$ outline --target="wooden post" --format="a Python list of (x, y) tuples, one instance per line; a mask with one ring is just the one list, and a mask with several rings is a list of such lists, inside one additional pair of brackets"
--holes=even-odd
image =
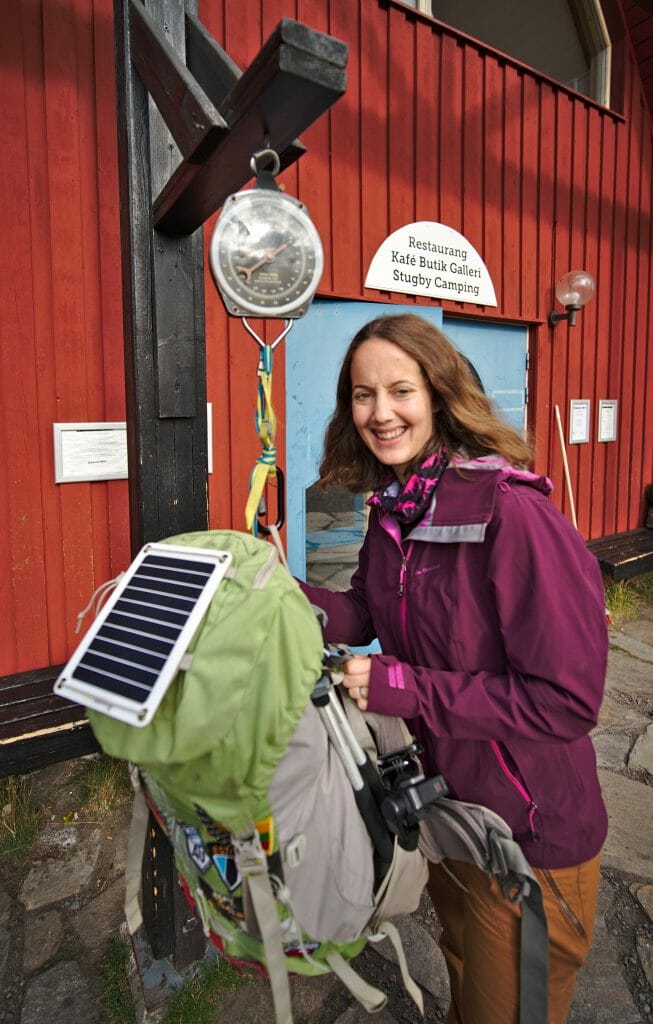
[[(272, 146), (280, 155), (283, 168), (305, 151), (295, 138), (345, 92), (346, 44), (284, 18), (243, 75), (197, 19), (197, 0), (114, 0), (116, 50), (119, 163), (131, 548), (134, 556), (146, 542), (208, 527), (206, 377), (202, 225), (230, 193), (244, 186), (251, 177), (250, 158), (257, 149)], [(143, 912), (151, 948), (157, 958), (170, 955), (179, 969), (201, 954), (205, 942), (200, 928), (188, 928), (188, 915), (178, 897), (172, 851), (153, 818), (144, 861)]]

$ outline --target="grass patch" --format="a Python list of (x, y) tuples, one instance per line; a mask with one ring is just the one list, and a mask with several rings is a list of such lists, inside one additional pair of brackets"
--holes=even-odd
[(92, 815), (105, 813), (114, 808), (123, 804), (130, 798), (132, 791), (126, 762), (103, 755), (88, 761), (84, 767), (76, 776), (74, 781), (83, 787), (81, 803), (85, 812)]
[(610, 613), (613, 624), (618, 625), (631, 620), (637, 617), (640, 605), (644, 602), (653, 603), (653, 573), (648, 573), (633, 579), (614, 582), (606, 579), (605, 588), (606, 607)]
[(631, 583), (632, 588), (640, 600), (653, 604), (653, 572), (649, 572), (633, 579)]
[(135, 1013), (127, 976), (128, 947), (127, 940), (120, 938), (114, 938), (109, 949), (100, 966), (100, 972), (103, 984), (101, 1003), (103, 1012), (102, 1019), (103, 1024), (135, 1024)]
[(236, 989), (251, 982), (251, 978), (240, 973), (221, 957), (203, 967), (195, 978), (188, 981), (169, 1007), (161, 1024), (215, 1024), (217, 1019), (216, 1012), (225, 996)]
[(26, 857), (36, 837), (40, 821), (40, 814), (31, 801), (31, 788), (26, 779), (16, 776), (0, 779), (0, 858), (7, 860), (19, 860)]

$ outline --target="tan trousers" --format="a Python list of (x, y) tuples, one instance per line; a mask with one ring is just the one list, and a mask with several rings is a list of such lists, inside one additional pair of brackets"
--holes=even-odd
[[(445, 1024), (518, 1024), (520, 910), (503, 897), (499, 883), (471, 864), (446, 860), (443, 865), (429, 865), (428, 890), (443, 928), (440, 944), (446, 960), (450, 979), (452, 1003)], [(577, 971), (586, 959), (591, 945), (600, 875), (599, 855), (580, 866), (561, 869), (535, 869), (542, 891), (547, 918), (549, 939), (548, 1024), (565, 1024), (571, 1003)], [(445, 867), (470, 891), (468, 895), (452, 880)]]

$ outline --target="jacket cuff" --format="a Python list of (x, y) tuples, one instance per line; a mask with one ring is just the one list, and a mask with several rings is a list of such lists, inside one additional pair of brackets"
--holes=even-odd
[(368, 710), (376, 713), (410, 719), (417, 717), (419, 713), (419, 703), (414, 678), (409, 666), (390, 656), (372, 655), (368, 702)]

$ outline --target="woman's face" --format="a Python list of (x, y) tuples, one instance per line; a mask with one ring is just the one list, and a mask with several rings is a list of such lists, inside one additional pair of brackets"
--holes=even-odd
[(365, 444), (381, 463), (392, 467), (400, 480), (404, 481), (407, 467), (434, 435), (433, 408), (430, 388), (417, 361), (392, 342), (379, 338), (371, 338), (363, 343), (354, 354), (351, 366), (352, 400), (352, 413), (354, 424)]

